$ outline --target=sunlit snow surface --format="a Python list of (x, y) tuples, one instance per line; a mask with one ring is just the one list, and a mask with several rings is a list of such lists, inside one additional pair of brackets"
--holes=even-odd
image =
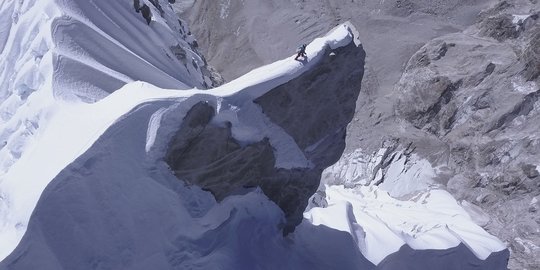
[[(282, 237), (278, 227), (283, 218), (281, 211), (259, 191), (229, 198), (218, 205), (207, 192), (182, 186), (160, 160), (166, 150), (166, 144), (188, 110), (197, 102), (205, 101), (216, 109), (216, 120), (234, 122), (233, 137), (242, 142), (256, 141), (268, 136), (276, 151), (276, 166), (285, 168), (311, 166), (298, 156), (296, 144), (286, 144), (288, 135), (281, 130), (259, 127), (260, 114), (254, 109), (252, 100), (309, 70), (322, 56), (326, 46), (337, 48), (354, 41), (348, 25), (339, 26), (330, 34), (311, 43), (307, 49), (309, 62), (302, 64), (289, 58), (255, 70), (221, 87), (205, 91), (191, 87), (203, 84), (204, 78), (192, 65), (186, 67), (153, 50), (170, 43), (182, 42), (167, 18), (156, 17), (151, 29), (132, 9), (132, 0), (110, 1), (105, 0), (67, 1), (5, 1), (0, 4), (1, 91), (0, 124), (0, 258), (5, 258), (18, 246), (28, 228), (28, 242), (16, 256), (37, 256), (32, 248), (40, 247), (40, 259), (51, 255), (47, 249), (56, 248), (75, 265), (81, 260), (88, 264), (97, 263), (82, 250), (89, 248), (105, 257), (119, 251), (128, 264), (138, 257), (137, 269), (168, 269), (160, 264), (171, 246), (186, 252), (172, 255), (184, 269), (212, 269), (212, 264), (231, 267), (250, 265), (251, 259), (279, 270), (296, 265), (313, 269), (354, 269), (373, 266), (405, 244), (415, 249), (447, 249), (463, 243), (480, 259), (505, 248), (504, 244), (478, 227), (449, 194), (441, 190), (428, 190), (410, 200), (399, 201), (377, 187), (360, 187), (352, 191), (336, 185), (325, 188), (329, 207), (312, 209), (305, 214), (306, 220), (289, 239)], [(97, 233), (105, 246), (93, 246), (91, 237)], [(77, 240), (78, 246), (62, 246), (63, 241)], [(96, 231), (109, 226), (118, 226), (118, 231)], [(156, 87), (157, 82), (182, 91)], [(148, 233), (148, 239), (133, 238), (142, 233)], [(61, 269), (52, 263), (41, 269)], [(84, 190), (96, 192), (100, 197), (91, 197)], [(37, 218), (33, 224), (30, 219), (34, 210)], [(134, 78), (143, 78), (147, 82), (132, 82)], [(234, 255), (248, 253), (244, 259)], [(96, 48), (98, 40), (105, 47)], [(22, 44), (23, 48), (15, 48), (13, 44)], [(108, 224), (99, 224), (99, 220), (107, 220)], [(106, 14), (114, 9), (119, 14)], [(72, 26), (78, 26), (80, 31), (73, 31)], [(113, 269), (121, 267), (111, 262)]]
[(492, 252), (503, 250), (505, 247), (503, 243), (483, 230), (480, 226), (473, 223), (466, 211), (461, 208), (451, 195), (445, 191), (436, 189), (427, 191), (416, 196), (409, 200), (400, 200), (393, 198), (385, 191), (380, 189), (376, 186), (364, 186), (353, 189), (347, 189), (342, 186), (328, 186), (325, 191), (329, 205), (325, 208), (315, 208), (305, 213), (305, 217), (314, 224), (326, 226), (350, 233), (364, 256), (375, 264), (380, 263), (385, 257), (398, 250), (405, 244), (414, 249), (447, 249), (463, 243), (480, 259), (486, 259)]

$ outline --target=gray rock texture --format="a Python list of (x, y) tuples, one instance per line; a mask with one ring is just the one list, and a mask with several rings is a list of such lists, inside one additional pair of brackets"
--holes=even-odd
[(285, 233), (292, 231), (302, 220), (304, 211), (310, 198), (318, 188), (322, 171), (339, 159), (345, 147), (345, 129), (354, 116), (356, 101), (360, 91), (364, 67), (365, 54), (363, 49), (352, 43), (345, 47), (326, 51), (324, 58), (313, 68), (296, 78), (271, 90), (261, 97), (255, 100), (267, 117), (292, 137), (312, 165), (310, 168), (276, 168), (274, 150), (268, 139), (244, 145), (234, 139), (231, 131), (232, 123), (220, 127), (212, 123), (215, 112), (212, 106), (201, 103), (191, 109), (173, 140), (167, 156), (167, 162), (179, 178), (191, 184), (195, 184), (213, 193), (217, 200), (222, 200), (230, 195), (242, 192), (246, 188), (260, 186), (264, 193), (284, 211), (287, 221), (284, 228)]
[(198, 0), (186, 14), (209, 61), (229, 80), (248, 69), (292, 54), (295, 47), (344, 20), (351, 20), (357, 27), (366, 52), (366, 70), (353, 121), (348, 127), (345, 154), (330, 173), (323, 174), (323, 181), (331, 184), (344, 180), (337, 176), (348, 175), (352, 167), (367, 164), (346, 185), (351, 186), (373, 182), (384, 185), (390, 167), (397, 162), (405, 164), (404, 174), (425, 158), (436, 173), (435, 184), (448, 189), (462, 203), (485, 213), (477, 218), (479, 224), (507, 243), (511, 253), (508, 268), (513, 269), (540, 269), (540, 220), (537, 213), (540, 184), (539, 98), (540, 56), (539, 3), (529, 0), (493, 1), (311, 1), (280, 0), (262, 1), (214, 1)]
[[(538, 125), (540, 118), (537, 101), (540, 92), (538, 76), (538, 37), (540, 30), (537, 13), (538, 7), (503, 2), (480, 15), (478, 23), (461, 33), (446, 35), (429, 42), (414, 55), (408, 63), (404, 73), (394, 89), (397, 99), (395, 107), (397, 116), (425, 133), (436, 137), (443, 144), (431, 149), (434, 154), (425, 154), (434, 165), (445, 167), (445, 173), (439, 175), (441, 183), (446, 185), (458, 200), (466, 200), (479, 206), (491, 216), (491, 220), (484, 227), (508, 243), (512, 253), (509, 267), (513, 269), (535, 269), (540, 267), (540, 221), (533, 208), (526, 206), (533, 204), (540, 191), (540, 180), (538, 176), (539, 139)], [(523, 19), (516, 19), (516, 14), (526, 14)]]

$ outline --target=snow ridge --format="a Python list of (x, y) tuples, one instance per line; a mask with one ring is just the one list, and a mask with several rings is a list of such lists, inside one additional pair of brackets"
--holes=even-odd
[[(31, 155), (24, 155), (14, 164), (9, 169), (0, 182), (1, 204), (0, 213), (3, 223), (0, 229), (0, 239), (10, 239), (2, 246), (1, 255), (6, 256), (13, 250), (26, 230), (30, 216), (42, 192), (52, 179), (68, 165), (88, 150), (105, 131), (130, 111), (147, 102), (168, 99), (178, 102), (187, 101), (175, 110), (176, 117), (182, 117), (195, 102), (204, 101), (216, 108), (220, 98), (221, 113), (227, 115), (235, 114), (241, 111), (233, 108), (251, 106), (252, 100), (264, 94), (273, 88), (298, 76), (316, 64), (327, 47), (336, 48), (346, 45), (352, 41), (352, 35), (349, 27), (343, 24), (326, 37), (315, 40), (308, 47), (307, 51), (310, 61), (304, 64), (292, 59), (286, 59), (255, 70), (238, 79), (220, 87), (209, 90), (190, 89), (182, 91), (162, 89), (147, 83), (139, 82), (130, 83), (100, 100), (90, 104), (61, 99), (48, 106), (53, 113), (49, 117), (46, 127), (38, 137), (39, 142), (33, 146)], [(162, 126), (158, 122), (167, 120), (158, 115), (167, 111), (157, 110), (150, 119), (144, 146), (150, 156), (161, 156), (156, 151), (165, 151), (165, 146), (156, 145), (156, 136)], [(271, 140), (275, 136), (286, 136), (282, 133), (267, 130), (275, 133), (239, 132), (233, 134), (240, 141), (256, 140), (262, 136), (268, 136)], [(282, 152), (287, 152), (297, 145), (276, 145), (278, 164), (288, 164), (296, 162), (287, 158), (292, 156)], [(233, 118), (247, 118), (247, 114), (242, 116), (233, 116)], [(165, 138), (159, 138), (160, 143), (169, 141)], [(304, 162), (297, 166), (309, 166)], [(250, 123), (249, 119), (244, 119), (244, 123)], [(250, 117), (261, 117), (256, 114)], [(52, 88), (57, 90), (57, 84)], [(53, 158), (49, 153), (55, 153)], [(36, 168), (30, 171), (26, 168)], [(230, 107), (230, 111), (223, 109)]]
[[(116, 119), (96, 113), (84, 117), (85, 103), (99, 101), (126, 84), (138, 80), (143, 80), (160, 86), (178, 89), (205, 88), (212, 85), (204, 58), (197, 53), (195, 41), (184, 23), (178, 19), (166, 1), (159, 1), (164, 8), (162, 13), (150, 2), (142, 1), (152, 9), (153, 21), (148, 26), (140, 14), (136, 13), (131, 0), (114, 1), (94, 0), (85, 1), (53, 0), (41, 1), (33, 0), (25, 1), (7, 0), (0, 3), (0, 84), (0, 229), (2, 236), (2, 257), (6, 255), (4, 248), (10, 249), (18, 242), (24, 232), (26, 222), (9, 224), (19, 213), (28, 216), (39, 195), (49, 181), (76, 156), (89, 147), (96, 136)], [(18, 199), (11, 191), (11, 187), (17, 187), (26, 192), (32, 203), (12, 203)], [(29, 170), (41, 170), (46, 181), (40, 181), (30, 175), (17, 175), (17, 170)], [(44, 147), (44, 141), (62, 139), (65, 143), (53, 144), (58, 148)], [(60, 125), (73, 122), (71, 131)], [(26, 159), (40, 161), (30, 167)], [(119, 102), (119, 110), (125, 109), (123, 102)], [(39, 151), (48, 148), (48, 153)], [(122, 114), (112, 114), (116, 118)]]

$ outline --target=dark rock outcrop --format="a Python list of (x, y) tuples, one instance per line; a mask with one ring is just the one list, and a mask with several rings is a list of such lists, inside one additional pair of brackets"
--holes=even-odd
[(215, 112), (210, 105), (201, 103), (193, 107), (186, 116), (179, 130), (172, 140), (166, 160), (178, 178), (212, 192), (218, 201), (230, 195), (242, 192), (245, 188), (258, 187), (284, 211), (287, 220), (284, 229), (284, 233), (290, 232), (300, 223), (309, 198), (314, 194), (319, 184), (321, 172), (339, 159), (345, 147), (346, 127), (354, 115), (356, 100), (360, 91), (363, 72), (365, 53), (362, 47), (352, 44), (335, 50), (327, 49), (323, 59), (308, 71), (296, 78), (271, 90), (253, 102), (260, 105), (265, 116), (292, 137), (312, 166), (308, 168), (277, 168), (275, 164), (276, 158), (274, 148), (268, 139), (244, 145), (236, 140), (231, 132), (232, 124), (227, 122), (223, 127), (211, 122)]

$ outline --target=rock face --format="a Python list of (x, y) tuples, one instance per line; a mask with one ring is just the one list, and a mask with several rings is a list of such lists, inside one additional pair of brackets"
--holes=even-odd
[[(488, 230), (510, 243), (509, 247), (513, 251), (509, 266), (513, 269), (534, 269), (539, 267), (540, 221), (537, 214), (528, 207), (540, 191), (540, 180), (537, 174), (540, 151), (537, 125), (540, 121), (538, 99), (540, 92), (538, 76), (538, 38), (540, 34), (540, 25), (537, 14), (538, 9), (516, 5), (501, 9), (499, 5), (489, 12), (497, 13), (481, 20), (478, 25), (478, 30), (473, 27), (463, 34), (441, 37), (447, 42), (456, 43), (455, 50), (439, 61), (427, 67), (431, 74), (443, 76), (454, 84), (460, 82), (459, 87), (452, 91), (449, 99), (439, 95), (444, 101), (438, 111), (427, 111), (418, 115), (435, 114), (436, 120), (421, 128), (438, 136), (449, 148), (447, 165), (452, 170), (447, 186), (457, 197), (477, 204), (492, 217), (486, 226)], [(513, 15), (512, 27), (497, 28), (491, 25), (494, 18), (505, 18), (506, 24)], [(419, 72), (408, 68), (404, 76)], [(431, 94), (422, 95), (420, 100), (425, 101), (432, 93)], [(517, 20), (515, 14), (526, 14)], [(494, 38), (485, 40), (485, 35)], [(426, 47), (434, 47), (433, 42)]]
[(345, 147), (346, 127), (354, 115), (356, 100), (360, 92), (365, 54), (361, 46), (352, 43), (347, 46), (333, 50), (329, 49), (325, 52), (324, 59), (307, 72), (292, 80), (271, 90), (267, 93), (254, 101), (261, 109), (268, 119), (292, 137), (310, 164), (309, 168), (279, 168), (276, 164), (276, 158), (272, 145), (267, 138), (260, 141), (243, 144), (234, 138), (231, 131), (235, 126), (228, 121), (224, 126), (213, 123), (215, 115), (213, 107), (203, 103), (194, 106), (186, 116), (178, 132), (173, 139), (166, 158), (167, 162), (178, 178), (212, 192), (218, 201), (233, 194), (241, 192), (246, 188), (259, 186), (268, 197), (284, 211), (287, 219), (284, 232), (290, 232), (300, 223), (309, 199), (319, 186), (321, 172), (339, 159)]
[[(392, 187), (407, 179), (415, 179), (414, 184), (399, 186), (411, 192), (419, 188), (435, 185), (449, 190), (472, 215), (477, 215), (479, 224), (508, 244), (511, 251), (509, 269), (535, 269), (540, 267), (540, 221), (536, 212), (538, 208), (540, 143), (538, 129), (540, 123), (539, 106), (540, 52), (539, 8), (537, 1), (443, 1), (384, 1), (380, 3), (364, 1), (279, 1), (261, 3), (230, 1), (230, 5), (219, 5), (206, 1), (198, 1), (190, 12), (192, 22), (200, 22), (193, 32), (203, 39), (211, 62), (219, 68), (224, 63), (231, 63), (241, 69), (245, 66), (256, 66), (274, 56), (290, 54), (303, 39), (328, 27), (337, 21), (350, 19), (359, 27), (360, 37), (367, 53), (366, 71), (354, 118), (349, 126), (345, 154), (340, 161), (323, 173), (323, 183), (344, 184), (350, 188), (360, 185), (374, 184), (387, 187), (395, 196), (413, 196)], [(258, 52), (258, 42), (267, 40), (269, 34), (282, 37), (271, 52)], [(256, 4), (271, 14), (266, 21), (257, 20)], [(314, 196), (313, 205), (325, 205), (320, 196)], [(224, 21), (231, 27), (212, 27)], [(236, 76), (230, 70), (224, 75), (230, 78)], [(224, 36), (236, 34), (232, 42)]]
[[(424, 150), (418, 149), (414, 152), (420, 153), (441, 170), (436, 177), (438, 183), (452, 191), (457, 200), (463, 200), (464, 205), (470, 202), (480, 207), (491, 218), (480, 222), (487, 230), (508, 242), (512, 253), (509, 265), (511, 269), (534, 269), (539, 267), (540, 221), (533, 208), (529, 208), (540, 191), (538, 173), (539, 141), (537, 125), (540, 121), (538, 105), (539, 90), (537, 48), (540, 25), (534, 8), (499, 5), (481, 15), (478, 24), (461, 33), (446, 35), (429, 42), (411, 57), (400, 80), (395, 87), (395, 113), (401, 124), (423, 132), (411, 141), (413, 145), (426, 144), (425, 139), (430, 138), (436, 142)], [(528, 14), (518, 21), (513, 14)], [(400, 143), (399, 148), (405, 148), (406, 144)], [(402, 140), (403, 135), (393, 135)]]

